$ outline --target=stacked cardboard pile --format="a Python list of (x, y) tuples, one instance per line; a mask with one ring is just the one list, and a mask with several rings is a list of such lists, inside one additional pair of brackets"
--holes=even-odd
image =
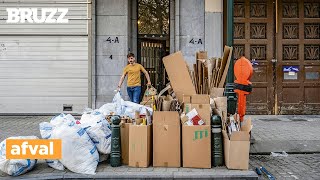
[[(231, 169), (248, 169), (249, 151), (250, 146), (249, 135), (251, 123), (249, 121), (244, 127), (233, 132), (229, 132), (227, 128), (230, 124), (227, 115), (227, 98), (223, 96), (224, 86), (231, 58), (232, 51), (232, 47), (225, 47), (224, 55), (222, 59), (214, 59), (208, 60), (205, 52), (201, 52), (197, 53), (197, 62), (194, 67), (194, 71), (190, 71), (190, 69), (184, 60), (181, 52), (174, 53), (164, 58), (163, 61), (171, 83), (171, 85), (179, 102), (183, 104), (183, 112), (181, 116), (182, 130), (182, 151), (183, 157), (182, 161), (183, 167), (206, 168), (211, 168), (211, 140), (211, 129), (210, 125), (211, 113), (221, 115), (223, 122), (224, 152), (224, 156), (227, 167)], [(210, 101), (210, 96), (214, 100)]]
[(121, 135), (120, 133), (121, 141), (121, 152), (122, 164), (128, 165), (134, 167), (148, 167), (151, 161), (152, 155), (151, 150), (152, 152), (152, 123), (151, 116), (148, 112), (146, 116), (140, 116), (138, 111), (136, 113), (136, 117), (133, 119), (129, 119), (124, 118), (121, 120), (120, 129)]
[(229, 65), (231, 60), (233, 48), (231, 47), (225, 46), (224, 50), (224, 54), (222, 58), (212, 58), (208, 59), (207, 52), (205, 51), (200, 51), (196, 53), (196, 62), (193, 66), (193, 70), (190, 69), (189, 73), (190, 73), (191, 78), (197, 93), (200, 94), (211, 94), (213, 88), (223, 88), (225, 83)]
[[(211, 114), (219, 114), (223, 120), (223, 129), (225, 161), (228, 168), (233, 169), (247, 169), (249, 153), (249, 128), (245, 127), (232, 132), (229, 130), (230, 122), (227, 116), (227, 98), (223, 97), (223, 93), (226, 74), (228, 70), (232, 48), (226, 47), (223, 60), (208, 60), (204, 52), (197, 53), (198, 62), (194, 69), (201, 67), (202, 70), (196, 71), (191, 78), (189, 68), (185, 61), (181, 52), (172, 54), (163, 58), (163, 62), (167, 72), (170, 81), (170, 85), (155, 96), (152, 104), (153, 110), (152, 124), (150, 123), (139, 125), (136, 120), (136, 125), (129, 123), (123, 123), (121, 130), (121, 142), (123, 163), (133, 167), (148, 167), (153, 160), (153, 166), (158, 167), (180, 167), (203, 168), (211, 168), (211, 127)], [(215, 66), (207, 66), (205, 63), (211, 61), (215, 62)], [(168, 95), (162, 96), (164, 91), (169, 91)], [(241, 148), (241, 153), (237, 151)], [(205, 58), (205, 61), (200, 60)]]
[[(211, 128), (210, 124), (211, 114), (210, 99), (209, 95), (199, 94), (195, 94), (191, 95), (183, 95), (184, 113), (186, 113), (187, 121), (182, 120), (182, 141), (183, 163), (183, 167), (200, 168), (211, 168)], [(199, 123), (199, 121), (203, 121), (203, 123)], [(188, 115), (191, 113), (193, 115)]]
[[(147, 110), (146, 114), (142, 114), (138, 111), (135, 111), (135, 116), (133, 119), (124, 117), (121, 120), (120, 126), (121, 138), (121, 152), (122, 164), (128, 165), (134, 167), (147, 167), (150, 165), (152, 157), (152, 127), (153, 123), (152, 118), (152, 113)], [(157, 90), (152, 87), (146, 90), (141, 104), (153, 108), (155, 104), (155, 99), (157, 96)]]
[[(180, 120), (179, 113), (176, 111), (168, 111), (175, 108), (170, 108), (170, 104), (174, 104), (174, 99), (170, 96), (170, 92), (163, 100), (161, 95), (165, 91), (171, 90), (169, 85), (163, 92), (162, 90), (158, 96), (155, 90), (151, 88), (146, 91), (143, 98), (143, 102), (154, 109), (153, 116), (139, 117), (139, 111), (131, 123), (129, 118), (121, 123), (121, 145), (122, 163), (134, 167), (148, 167), (153, 162), (153, 166), (172, 167), (181, 167), (181, 157)], [(162, 98), (162, 104), (158, 103)], [(167, 111), (161, 111), (159, 110), (167, 109)], [(147, 119), (152, 117), (152, 120)]]
[(164, 65), (168, 74), (171, 85), (174, 92), (178, 100), (183, 106), (183, 113), (181, 114), (182, 134), (182, 161), (183, 167), (202, 168), (211, 168), (211, 141), (210, 120), (211, 114), (210, 99), (209, 95), (203, 94), (197, 94), (195, 87), (190, 77), (188, 67), (185, 61), (181, 52), (177, 52), (163, 58)]

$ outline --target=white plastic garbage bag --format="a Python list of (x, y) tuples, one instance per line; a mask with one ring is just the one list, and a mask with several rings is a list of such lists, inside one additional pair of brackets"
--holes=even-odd
[(123, 101), (122, 105), (123, 115), (128, 116), (131, 118), (134, 118), (135, 116), (135, 111), (139, 111), (141, 115), (147, 115), (146, 111), (147, 109), (152, 116), (152, 108), (147, 107), (139, 104), (137, 104), (133, 102), (127, 101)]
[(85, 129), (89, 136), (93, 142), (97, 147), (98, 151), (103, 154), (110, 154), (111, 150), (111, 132), (110, 128), (111, 128), (109, 123), (105, 118), (105, 116), (101, 113), (97, 111), (92, 111), (94, 112), (83, 114), (80, 121), (80, 126)]
[(58, 160), (46, 160), (46, 162), (48, 165), (49, 166), (55, 169), (63, 171), (65, 169), (62, 163)]
[(127, 116), (134, 119), (135, 115), (135, 111), (139, 111), (140, 113), (141, 114), (146, 115), (146, 113), (147, 109), (152, 116), (152, 108), (147, 107), (130, 101), (124, 101), (121, 96), (120, 92), (117, 92), (114, 97), (112, 103), (108, 103), (99, 108), (99, 112), (106, 116), (113, 112), (116, 114), (114, 115)]
[(99, 108), (99, 112), (100, 112), (105, 116), (112, 114), (115, 114), (116, 112), (116, 104), (114, 103), (108, 103), (106, 104), (105, 104)]
[[(36, 164), (37, 160), (31, 159), (6, 159), (6, 140), (5, 140), (0, 143), (0, 170), (12, 176), (18, 176), (27, 172), (34, 168), (35, 164)], [(11, 137), (7, 139), (38, 139), (38, 137), (34, 136), (18, 136), (16, 137)]]
[[(54, 125), (51, 125), (53, 124), (46, 122), (42, 122), (44, 123), (40, 123), (39, 125), (41, 137), (44, 139), (50, 139), (51, 137), (52, 131), (54, 127)], [(64, 167), (62, 163), (58, 160), (46, 160), (46, 161), (48, 165), (49, 166), (55, 169), (60, 170), (64, 170)]]
[[(88, 135), (85, 130), (75, 123), (74, 118), (70, 115), (66, 115), (62, 114), (55, 117), (49, 122), (53, 125), (52, 127), (51, 134), (47, 133), (43, 133), (44, 129), (40, 130), (41, 136), (45, 137), (46, 134), (49, 139), (62, 139), (62, 159), (60, 159), (60, 162), (71, 171), (78, 173), (89, 174), (95, 174), (95, 170), (96, 170), (99, 159), (99, 155), (96, 147)], [(48, 125), (46, 124), (40, 123), (40, 128)]]
[(116, 115), (121, 115), (122, 113), (122, 105), (124, 100), (121, 98), (121, 96), (120, 92), (117, 92), (114, 97), (112, 103), (114, 103), (116, 106)]

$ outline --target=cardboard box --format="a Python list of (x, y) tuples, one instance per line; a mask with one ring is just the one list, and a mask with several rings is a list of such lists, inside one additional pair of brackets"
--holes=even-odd
[(215, 109), (213, 109), (214, 114), (219, 115), (225, 123), (227, 120), (227, 97), (216, 97), (218, 98), (214, 98)]
[(198, 168), (211, 168), (211, 136), (210, 125), (187, 126), (185, 125), (183, 126), (182, 127), (182, 138), (183, 150), (182, 148), (183, 156), (183, 167)]
[(155, 111), (153, 117), (153, 167), (181, 167), (181, 150), (180, 131), (180, 120), (178, 112), (174, 111)]
[(212, 88), (210, 92), (210, 96), (213, 98), (222, 97), (224, 93), (225, 88), (224, 90), (224, 88), (219, 88), (213, 87), (215, 88)]
[(222, 80), (220, 81), (218, 86), (219, 88), (223, 88), (224, 87), (226, 78), (230, 64), (231, 59), (232, 57), (233, 47), (225, 46), (224, 49), (224, 53), (220, 69), (223, 69), (223, 74), (220, 75), (222, 75), (220, 79)]
[(248, 119), (246, 123), (246, 124), (241, 127), (241, 131), (233, 132), (229, 138), (228, 134), (227, 134), (226, 130), (222, 130), (223, 137), (224, 151), (225, 163), (228, 169), (233, 169), (248, 170), (249, 166), (249, 158), (250, 142), (250, 138), (249, 131), (250, 133), (252, 127), (251, 123), (251, 119)]
[(200, 104), (210, 104), (210, 96), (206, 94), (196, 94), (192, 95), (183, 95), (183, 102), (185, 103)]
[(152, 101), (144, 101), (140, 102), (140, 106), (141, 105), (149, 107), (152, 107), (153, 104)]
[(147, 167), (150, 165), (152, 156), (151, 157), (152, 149), (152, 125), (130, 125), (129, 128), (129, 166), (134, 167)]
[(183, 125), (190, 119), (184, 114), (180, 116), (181, 122), (182, 126)]
[(128, 165), (129, 161), (129, 129), (130, 125), (133, 125), (130, 123), (125, 123), (121, 124), (120, 132), (122, 134), (120, 135), (121, 137), (121, 154), (122, 164)]
[(184, 112), (187, 113), (193, 109), (194, 108), (196, 109), (202, 119), (203, 121), (204, 119), (205, 125), (210, 125), (211, 119), (211, 108), (210, 104), (185, 104), (184, 107)]
[(208, 59), (207, 51), (200, 51), (196, 53), (196, 59)]
[(185, 61), (181, 52), (181, 51), (174, 53), (167, 56), (163, 58), (163, 62), (170, 81), (170, 83), (180, 103), (183, 101), (183, 94), (196, 94), (196, 91), (191, 79), (186, 62)]

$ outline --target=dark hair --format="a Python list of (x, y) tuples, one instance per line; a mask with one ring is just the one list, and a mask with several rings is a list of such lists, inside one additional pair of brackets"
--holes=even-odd
[(132, 53), (128, 53), (127, 58), (134, 57), (136, 56)]

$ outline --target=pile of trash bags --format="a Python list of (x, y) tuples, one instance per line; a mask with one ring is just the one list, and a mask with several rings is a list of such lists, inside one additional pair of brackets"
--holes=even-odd
[(95, 145), (86, 131), (86, 130), (76, 123), (76, 121), (72, 115), (61, 114), (53, 118), (52, 118), (50, 122), (43, 122), (39, 124), (41, 137), (44, 139), (62, 139), (62, 159), (58, 160), (51, 160), (47, 161), (48, 165), (53, 168), (60, 170), (64, 170), (64, 166), (71, 171), (78, 173), (90, 174), (94, 174), (99, 161), (99, 156), (96, 145)]
[[(6, 159), (6, 140), (5, 140), (0, 143), (0, 170), (12, 176), (18, 176), (27, 172), (34, 168), (34, 167), (37, 162), (37, 160), (31, 159)], [(18, 136), (16, 137), (10, 137), (6, 139), (38, 139), (38, 137), (34, 136)]]
[[(135, 118), (135, 111), (139, 111), (140, 113), (145, 115), (148, 110), (151, 115), (152, 113), (152, 109), (148, 107), (128, 101), (124, 101), (121, 97), (120, 92), (117, 92), (113, 99), (112, 103), (108, 103), (96, 110), (86, 109), (83, 113), (80, 120), (76, 120), (71, 114), (61, 114), (52, 118), (49, 122), (43, 122), (39, 124), (40, 132), (42, 139), (62, 139), (62, 159), (52, 160), (46, 160), (46, 163), (51, 167), (58, 170), (63, 170), (66, 168), (73, 172), (87, 174), (95, 174), (98, 163), (105, 159), (111, 152), (111, 127), (109, 123), (106, 119), (106, 115), (114, 115), (127, 116), (131, 118)], [(5, 139), (0, 145), (0, 170), (12, 176), (17, 176), (25, 173), (32, 169), (38, 160), (7, 160), (5, 155), (6, 151), (5, 146)], [(28, 139), (33, 139), (38, 138), (35, 136), (21, 136), (17, 137), (10, 137), (17, 139), (21, 138)]]
[(152, 116), (152, 108), (148, 107), (138, 104), (134, 103), (130, 101), (124, 101), (121, 96), (120, 92), (117, 92), (113, 99), (112, 103), (109, 103), (105, 104), (98, 109), (99, 112), (103, 113), (104, 116), (112, 114), (123, 116), (126, 116), (132, 118), (132, 119), (135, 118), (135, 112), (138, 111), (139, 111), (141, 115), (146, 115), (146, 111), (148, 110)]

